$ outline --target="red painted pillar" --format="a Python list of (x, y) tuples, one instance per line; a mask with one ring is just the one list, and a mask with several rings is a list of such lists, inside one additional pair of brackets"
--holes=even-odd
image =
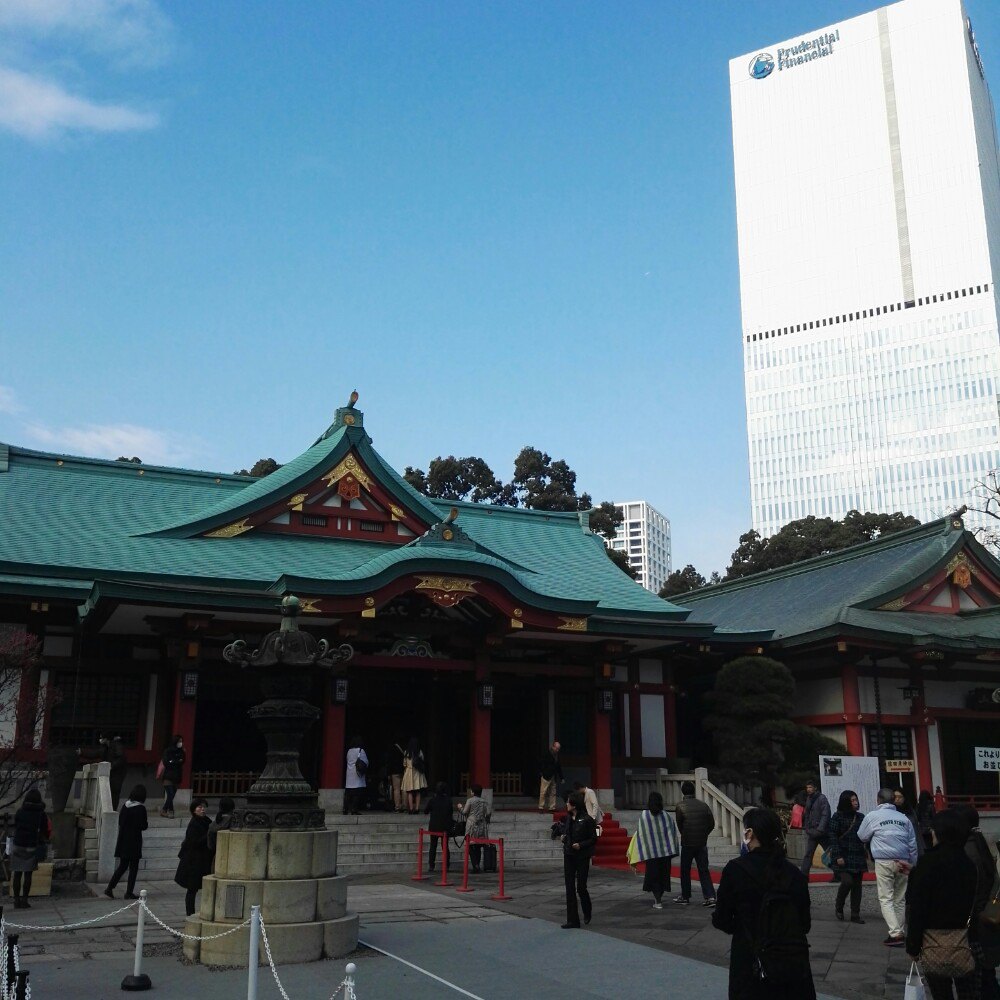
[(843, 664), (842, 671), (842, 685), (844, 708), (844, 714), (846, 725), (846, 741), (848, 753), (853, 756), (864, 756), (864, 744), (862, 727), (858, 720), (860, 712), (860, 697), (857, 667), (854, 663)]
[(596, 703), (599, 693), (595, 697), (595, 706), (592, 718), (591, 760), (591, 768), (590, 787), (597, 789), (608, 789), (612, 787), (611, 764), (611, 720), (610, 713), (597, 710)]
[(471, 710), (471, 739), (470, 783), (478, 783), (485, 789), (492, 788), (491, 769), (491, 708), (479, 708), (478, 697), (479, 684), (489, 679), (489, 663), (477, 662), (475, 672), (475, 682), (472, 693)]
[(641, 707), (637, 679), (630, 682), (628, 691), (629, 707), (630, 757), (634, 760), (642, 757), (641, 720)]
[(171, 740), (176, 734), (182, 737), (185, 750), (185, 761), (183, 766), (181, 780), (177, 788), (190, 788), (193, 762), (196, 712), (196, 699), (185, 699), (181, 697), (185, 668), (178, 668), (176, 679), (174, 705), (173, 710)]
[(320, 788), (335, 789), (344, 788), (344, 778), (346, 747), (346, 706), (333, 703), (332, 692), (335, 681), (332, 677), (326, 686), (326, 696), (322, 713), (321, 760), (319, 782)]
[(932, 775), (928, 728), (929, 722), (922, 676), (918, 666), (915, 679), (919, 690), (919, 696), (911, 701), (911, 713), (913, 717), (914, 739), (917, 772), (915, 776), (917, 793), (924, 789), (934, 793), (935, 788)]
[(665, 663), (664, 668), (665, 691), (664, 696), (664, 726), (666, 749), (667, 758), (678, 758), (677, 739), (676, 688), (674, 682), (673, 666)]

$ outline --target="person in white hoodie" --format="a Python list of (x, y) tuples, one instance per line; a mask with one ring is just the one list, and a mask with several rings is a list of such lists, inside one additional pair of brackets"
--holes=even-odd
[(894, 789), (883, 788), (878, 792), (876, 809), (866, 814), (857, 832), (858, 838), (869, 846), (875, 865), (878, 898), (882, 914), (888, 928), (888, 936), (883, 943), (888, 946), (902, 946), (905, 942), (904, 926), (905, 918), (905, 896), (908, 876), (911, 868), (916, 864), (918, 856), (915, 828), (906, 815), (898, 812), (893, 802)]

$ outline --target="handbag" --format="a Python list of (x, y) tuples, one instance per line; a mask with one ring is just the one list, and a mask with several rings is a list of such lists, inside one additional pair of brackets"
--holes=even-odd
[(904, 996), (904, 1000), (925, 1000), (925, 989), (923, 980), (916, 962), (912, 962), (910, 971), (905, 983)]
[(933, 976), (945, 978), (962, 978), (975, 972), (976, 967), (968, 937), (968, 926), (963, 928), (951, 929), (925, 929), (923, 936), (923, 941), (919, 957), (920, 966), (924, 977)]
[(982, 924), (995, 929), (1000, 929), (1000, 881), (995, 881), (990, 897), (979, 915), (979, 919)]
[(48, 851), (48, 847), (47, 843), (43, 842), (38, 844), (35, 850), (35, 858), (36, 862), (41, 863), (47, 861)]

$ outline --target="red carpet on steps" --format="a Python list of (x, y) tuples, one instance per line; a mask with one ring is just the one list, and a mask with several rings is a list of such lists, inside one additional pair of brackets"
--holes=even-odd
[[(631, 870), (626, 858), (631, 833), (614, 819), (610, 813), (605, 812), (602, 824), (602, 836), (598, 838), (593, 861), (595, 867), (617, 870)], [(834, 881), (834, 875), (827, 869), (815, 870), (808, 876), (811, 884), (829, 883)], [(718, 884), (721, 877), (721, 868), (716, 867), (710, 869), (713, 884)], [(679, 878), (680, 868), (675, 863), (671, 870), (672, 876)], [(565, 812), (558, 812), (553, 815), (554, 821), (560, 821), (566, 816)], [(867, 882), (875, 880), (875, 873), (866, 873), (862, 879)], [(636, 868), (640, 873), (644, 871), (644, 864), (640, 863)], [(696, 871), (692, 871), (693, 880), (697, 881)]]

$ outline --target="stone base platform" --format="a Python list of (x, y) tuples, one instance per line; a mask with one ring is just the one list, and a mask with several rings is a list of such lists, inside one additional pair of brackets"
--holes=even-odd
[[(186, 920), (185, 933), (210, 940), (184, 942), (184, 953), (190, 960), (213, 966), (247, 966), (250, 927), (217, 938), (250, 918), (252, 907), (258, 905), (275, 964), (288, 964), (343, 957), (357, 948), (359, 917), (347, 912), (347, 876), (337, 876), (338, 831), (332, 830), (288, 831), (266, 830), (229, 830), (220, 832), (215, 857), (215, 873), (203, 878), (199, 913)], [(258, 957), (259, 964), (267, 963), (262, 939)]]
[[(345, 957), (356, 949), (359, 931), (359, 916), (354, 912), (333, 920), (304, 923), (272, 923), (264, 919), (272, 957), (276, 966)], [(248, 960), (250, 928), (246, 927), (225, 936), (205, 941), (184, 941), (183, 951), (186, 959), (210, 966), (230, 967), (234, 966), (245, 967)], [(203, 920), (196, 916), (187, 918), (183, 933), (203, 937), (223, 933), (233, 927), (233, 921), (226, 923)], [(261, 940), (258, 957), (258, 965), (268, 965), (265, 950)]]

